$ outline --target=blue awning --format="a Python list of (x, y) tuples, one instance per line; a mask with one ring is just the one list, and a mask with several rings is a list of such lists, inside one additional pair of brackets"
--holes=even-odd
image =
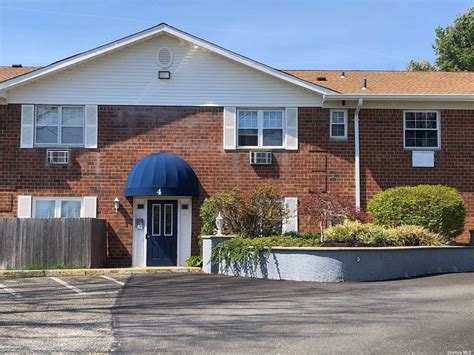
[(125, 197), (142, 196), (197, 196), (199, 192), (199, 187), (197, 178), (192, 168), (186, 161), (175, 155), (167, 153), (156, 153), (148, 156), (144, 158), (134, 166), (128, 176), (126, 184), (125, 193)]

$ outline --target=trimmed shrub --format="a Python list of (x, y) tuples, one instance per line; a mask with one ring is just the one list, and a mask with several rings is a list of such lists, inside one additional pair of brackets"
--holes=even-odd
[(439, 234), (447, 238), (455, 237), (460, 235), (464, 228), (466, 213), (464, 202), (459, 192), (455, 189), (447, 186), (439, 185), (419, 185), (417, 186), (408, 186), (392, 188), (378, 194), (371, 199), (368, 204), (368, 211), (373, 215), (374, 223), (390, 227), (405, 225), (414, 225), (423, 226), (434, 233)]
[(282, 204), (280, 192), (270, 185), (263, 185), (257, 187), (248, 194), (243, 194), (237, 190), (215, 194), (203, 203), (200, 212), (202, 223), (201, 233), (204, 235), (211, 235), (216, 233), (215, 219), (220, 211), (223, 218), (223, 234), (230, 234), (243, 235), (251, 237), (257, 237), (277, 235), (281, 233), (281, 222), (287, 218), (287, 212), (286, 207)]
[(359, 222), (348, 221), (330, 228), (325, 231), (326, 239), (325, 243), (348, 246), (420, 246), (443, 245), (444, 241), (442, 237), (429, 231), (421, 226), (407, 225), (388, 228), (376, 224), (370, 223), (363, 224)]

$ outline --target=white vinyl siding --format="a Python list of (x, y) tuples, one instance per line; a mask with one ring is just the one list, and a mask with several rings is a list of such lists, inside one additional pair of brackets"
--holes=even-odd
[[(271, 107), (321, 107), (323, 96), (218, 55), (191, 46), (169, 36), (165, 35), (160, 37), (137, 43), (120, 51), (102, 56), (42, 79), (20, 86), (9, 91), (8, 103), (25, 103), (66, 105), (70, 104), (142, 105), (214, 106)], [(158, 80), (158, 66), (156, 61), (157, 49), (161, 46), (167, 46), (173, 53), (173, 63), (167, 70), (171, 71), (171, 80)]]
[(440, 123), (440, 115), (439, 111), (413, 111), (404, 111), (403, 125), (404, 143), (404, 149), (415, 149), (426, 150), (439, 149), (440, 147), (441, 130)]

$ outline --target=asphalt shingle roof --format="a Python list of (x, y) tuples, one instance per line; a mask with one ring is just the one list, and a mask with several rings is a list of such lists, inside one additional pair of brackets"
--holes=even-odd
[[(353, 70), (283, 70), (283, 72), (304, 80), (343, 94), (421, 94), (433, 95), (440, 94), (470, 94), (474, 95), (474, 72), (415, 72), (411, 71)], [(16, 68), (9, 66), (0, 66), (0, 83), (17, 76), (39, 69), (39, 67), (26, 67)], [(362, 91), (363, 81), (367, 79), (367, 89)], [(318, 80), (318, 77), (325, 77), (325, 81)], [(344, 71), (344, 78), (340, 77)]]

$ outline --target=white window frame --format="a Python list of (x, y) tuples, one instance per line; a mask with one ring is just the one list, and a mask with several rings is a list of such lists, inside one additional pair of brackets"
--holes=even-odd
[[(329, 127), (330, 139), (333, 140), (347, 140), (348, 138), (348, 110), (346, 109), (331, 109), (330, 112), (329, 123)], [(344, 136), (333, 136), (332, 132), (333, 120), (333, 113), (336, 112), (343, 112), (344, 116), (344, 123), (343, 121), (344, 127)]]
[[(85, 143), (85, 139), (86, 113), (85, 111), (86, 109), (84, 105), (46, 105), (35, 105), (34, 114), (34, 146), (39, 147), (84, 147)], [(39, 107), (54, 107), (58, 108), (58, 141), (55, 143), (37, 143), (37, 112)], [(64, 143), (60, 142), (62, 139), (62, 111), (64, 107), (73, 108), (83, 108), (83, 142), (81, 143)], [(66, 127), (74, 127), (79, 128), (80, 126), (63, 125)], [(56, 125), (53, 126), (56, 127)]]
[[(275, 108), (242, 108), (238, 108), (236, 115), (236, 145), (238, 149), (285, 149), (286, 131), (286, 124), (285, 109)], [(278, 146), (263, 146), (263, 134), (264, 112), (282, 112), (282, 145)], [(239, 112), (244, 112), (247, 111), (257, 111), (257, 119), (258, 141), (258, 145), (254, 146), (243, 146), (239, 145), (239, 129), (240, 131), (239, 122)]]
[(32, 202), (32, 217), (36, 219), (36, 201), (55, 201), (55, 211), (53, 219), (54, 218), (64, 218), (66, 217), (61, 217), (61, 202), (66, 201), (79, 201), (81, 205), (80, 216), (80, 218), (83, 218), (84, 214), (84, 200), (83, 198), (69, 197), (60, 198), (56, 197), (33, 197)]
[[(170, 204), (166, 203), (168, 204), (164, 204), (163, 213), (163, 235), (166, 236), (173, 236), (174, 230), (174, 222), (174, 204)], [(169, 206), (171, 207), (171, 233), (166, 233), (166, 207)]]
[[(421, 150), (425, 151), (440, 150), (441, 148), (441, 116), (439, 110), (403, 110), (403, 146), (405, 150)], [(421, 113), (436, 113), (437, 121), (437, 147), (406, 147), (406, 113)], [(409, 129), (407, 130), (417, 130), (417, 129)], [(418, 129), (419, 131), (424, 129)]]

